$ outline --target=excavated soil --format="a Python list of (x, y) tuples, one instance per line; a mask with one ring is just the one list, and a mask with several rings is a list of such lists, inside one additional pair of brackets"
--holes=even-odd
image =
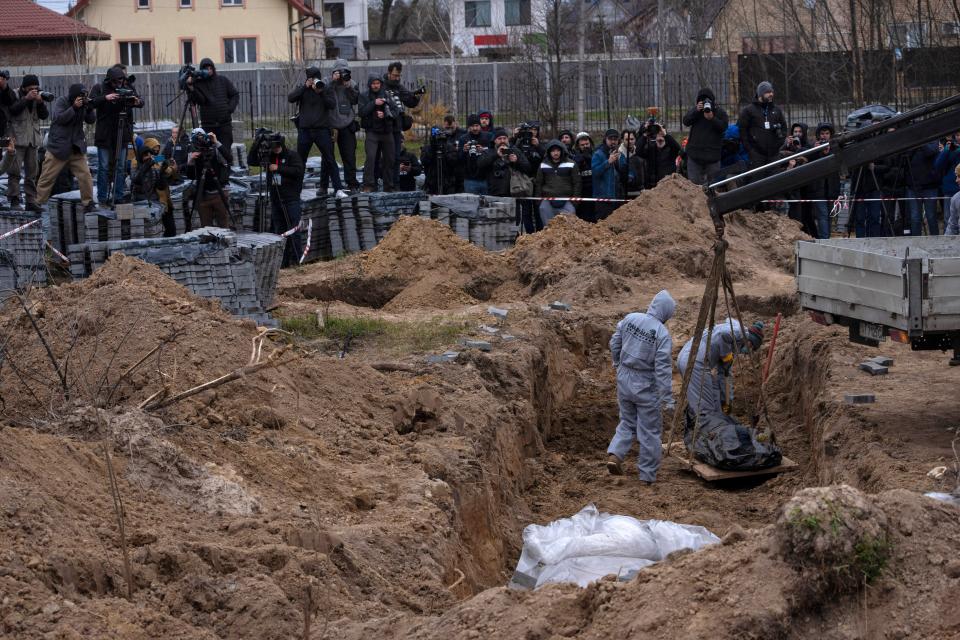
[[(593, 227), (564, 215), (501, 255), (478, 250), (433, 221), (404, 217), (373, 252), (282, 274), (280, 314), (295, 315), (333, 305), (338, 313), (413, 323), (454, 318), (466, 328), (447, 345), (462, 351), (454, 362), (430, 365), (412, 345), (400, 358), (360, 339), (343, 358), (327, 357), (314, 340), (278, 335), (265, 340), (261, 355), (278, 363), (157, 410), (141, 409), (150, 397), (168, 397), (248, 365), (258, 330), (183, 289), (152, 267), (118, 255), (87, 281), (35, 291), (24, 309), (10, 300), (1, 311), (0, 422), (4, 444), (0, 456), (0, 635), (27, 638), (604, 638), (626, 634), (657, 638), (927, 638), (960, 636), (960, 620), (949, 606), (960, 594), (958, 510), (917, 493), (953, 488), (957, 369), (948, 369), (944, 356), (884, 345), (897, 362), (887, 379), (865, 377), (855, 363), (876, 351), (846, 343), (845, 333), (811, 324), (797, 309), (790, 272), (797, 224), (770, 214), (736, 214), (728, 221), (729, 261), (746, 321), (785, 315), (766, 390), (770, 429), (800, 470), (768, 479), (707, 485), (675, 458), (665, 459), (657, 485), (640, 487), (634, 476), (610, 477), (601, 463), (617, 419), (615, 382), (606, 344), (617, 321), (665, 287), (679, 300), (672, 329), (675, 353), (693, 331), (714, 231), (698, 188), (672, 178)], [(504, 588), (521, 549), (523, 526), (569, 516), (589, 502), (614, 513), (704, 525), (723, 537), (723, 544), (697, 553), (676, 554), (627, 583), (603, 581), (585, 589), (553, 585), (531, 593)], [(756, 372), (738, 363), (736, 413), (749, 416), (756, 401)], [(489, 302), (507, 307), (510, 342), (481, 330)], [(856, 408), (841, 403), (844, 392), (876, 392), (878, 403)], [(459, 337), (484, 337), (494, 345), (489, 354), (455, 345)], [(122, 537), (109, 479), (112, 467), (122, 504)], [(556, 298), (573, 304), (567, 313), (542, 308)], [(952, 469), (938, 481), (926, 473), (940, 464)]]

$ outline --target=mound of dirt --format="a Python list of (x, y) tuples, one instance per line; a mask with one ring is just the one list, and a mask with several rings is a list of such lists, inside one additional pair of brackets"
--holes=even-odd
[[(521, 237), (508, 255), (516, 265), (520, 279), (529, 286), (529, 295), (574, 300), (609, 297), (611, 293), (629, 288), (628, 279), (667, 281), (681, 279), (700, 281), (707, 276), (712, 262), (715, 233), (703, 190), (680, 176), (670, 176), (615, 211), (609, 218), (595, 225), (583, 222), (571, 216), (559, 216), (542, 232)], [(733, 278), (744, 280), (772, 270), (791, 271), (794, 242), (804, 237), (798, 223), (773, 213), (728, 214), (726, 237), (730, 244), (728, 266)]]
[(509, 278), (509, 265), (500, 255), (488, 252), (459, 237), (439, 222), (415, 216), (404, 216), (399, 219), (380, 243), (371, 251), (332, 262), (313, 265), (290, 275), (284, 274), (281, 286), (281, 294), (325, 300), (340, 300), (352, 304), (397, 311), (415, 308), (443, 309), (489, 299), (491, 292)]
[[(256, 329), (253, 322), (237, 320), (224, 310), (218, 302), (200, 298), (169, 278), (155, 266), (115, 253), (103, 267), (86, 280), (36, 291), (29, 303), (30, 317), (17, 302), (9, 301), (0, 315), (8, 337), (0, 373), (0, 388), (3, 402), (0, 415), (20, 421), (38, 417), (67, 402), (105, 406), (158, 391), (168, 383), (186, 389), (246, 363)], [(156, 348), (147, 361), (139, 362)]]

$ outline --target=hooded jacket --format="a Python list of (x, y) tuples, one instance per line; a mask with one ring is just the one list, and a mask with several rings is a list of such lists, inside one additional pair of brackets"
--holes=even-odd
[(318, 68), (312, 67), (307, 70), (307, 77), (317, 79), (313, 89), (306, 87), (303, 82), (288, 94), (288, 102), (298, 104), (298, 114), (297, 127), (301, 129), (321, 129), (329, 126), (328, 112), (336, 107), (335, 96), (331, 93), (327, 92), (324, 84), (320, 79), (320, 72)]
[(398, 165), (404, 164), (411, 166), (408, 171), (399, 173), (399, 179), (396, 186), (402, 191), (408, 191), (406, 192), (416, 191), (416, 177), (423, 173), (423, 168), (418, 158), (403, 146), (397, 160)]
[[(332, 99), (332, 104), (328, 113), (328, 124), (333, 129), (345, 129), (353, 126), (356, 120), (357, 112), (356, 106), (359, 98), (359, 92), (355, 82), (351, 81), (350, 87), (340, 82), (336, 82), (331, 79), (327, 85), (325, 91)], [(350, 70), (347, 62), (342, 59), (336, 59), (332, 71), (342, 73)]]
[(139, 153), (139, 159), (137, 168), (131, 179), (135, 199), (157, 200), (157, 190), (165, 190), (169, 188), (170, 180), (175, 173), (168, 160), (161, 163), (157, 163), (147, 156), (146, 151), (150, 149), (158, 153), (160, 149), (159, 141), (153, 138), (147, 138), (144, 143)]
[(201, 126), (205, 129), (228, 126), (232, 125), (232, 114), (236, 109), (239, 103), (239, 93), (231, 81), (218, 73), (211, 59), (203, 58), (200, 63), (200, 68), (207, 66), (213, 67), (214, 76), (203, 80), (195, 80), (192, 93), (193, 98), (199, 107)]
[(592, 164), (593, 147), (589, 151), (582, 153), (578, 149), (572, 158), (577, 165), (578, 172), (580, 176), (581, 186), (580, 193), (581, 197), (592, 197), (593, 193)]
[[(534, 187), (534, 196), (552, 197), (561, 197), (565, 196), (576, 197), (580, 195), (581, 188), (579, 172), (576, 163), (572, 161), (566, 148), (559, 140), (555, 139), (548, 143), (545, 156), (540, 165), (536, 177)], [(550, 151), (555, 148), (561, 149), (561, 155), (559, 161), (553, 162)]]
[(73, 153), (86, 154), (86, 142), (84, 132), (84, 124), (94, 124), (97, 115), (88, 103), (78, 109), (73, 106), (74, 100), (86, 91), (83, 84), (72, 84), (66, 97), (61, 96), (54, 101), (51, 116), (51, 122), (46, 149), (49, 153), (60, 160), (67, 161)]
[(481, 130), (487, 133), (492, 133), (496, 127), (493, 114), (490, 110), (482, 110), (477, 113), (478, 117), (488, 117), (490, 121), (489, 125), (485, 127), (481, 126)]
[(738, 124), (742, 142), (752, 160), (757, 161), (775, 159), (788, 133), (787, 124), (782, 110), (772, 102), (766, 104), (758, 97), (741, 111)]
[(669, 292), (663, 289), (653, 297), (646, 313), (635, 312), (627, 315), (619, 322), (609, 344), (614, 366), (617, 370), (618, 385), (626, 384), (634, 396), (646, 401), (647, 406), (670, 408), (674, 406), (672, 391), (672, 338), (665, 324), (673, 316), (676, 304)]
[[(375, 75), (370, 75), (367, 84), (367, 91), (360, 96), (359, 103), (360, 107), (359, 111), (362, 127), (366, 130), (373, 133), (392, 133), (395, 129), (396, 114), (380, 77)], [(380, 91), (374, 91), (371, 87), (375, 81), (381, 81)], [(380, 105), (375, 104), (377, 99), (383, 99), (384, 103)], [(380, 111), (385, 115), (381, 118), (376, 114)]]
[[(116, 89), (122, 86), (124, 81), (124, 71), (115, 66), (108, 69), (104, 80), (94, 85), (89, 94), (89, 99), (92, 106), (96, 111), (96, 125), (94, 135), (94, 144), (99, 148), (104, 148), (112, 150), (116, 147), (120, 114), (124, 108), (123, 100), (108, 101), (106, 96), (116, 92)], [(127, 109), (128, 117), (122, 140), (124, 145), (133, 139), (133, 127), (134, 121), (132, 109), (143, 107), (139, 105), (129, 105)], [(139, 95), (134, 87), (135, 95)]]
[[(732, 362), (729, 356), (746, 344), (748, 340), (738, 320), (726, 319), (703, 332), (688, 389), (689, 411), (696, 413), (722, 413), (722, 404), (726, 401), (725, 378), (730, 375), (729, 366)], [(685, 374), (691, 358), (693, 337), (685, 343), (677, 357), (677, 364), (681, 374)], [(707, 354), (707, 332), (710, 333), (710, 350)]]
[(31, 100), (26, 100), (18, 91), (14, 93), (16, 98), (9, 107), (8, 134), (16, 138), (16, 147), (30, 147), (39, 148), (42, 144), (42, 137), (40, 121), (45, 120), (49, 117), (49, 112), (45, 102), (35, 102)]
[(698, 92), (696, 102), (707, 100), (712, 104), (713, 118), (708, 120), (703, 113), (694, 106), (683, 118), (683, 125), (690, 128), (686, 149), (687, 156), (701, 164), (710, 164), (720, 161), (723, 136), (729, 123), (728, 114), (716, 104), (714, 93), (710, 89), (704, 88)]

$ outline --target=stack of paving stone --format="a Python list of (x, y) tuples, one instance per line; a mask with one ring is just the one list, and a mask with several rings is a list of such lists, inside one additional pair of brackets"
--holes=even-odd
[(76, 277), (86, 277), (103, 265), (112, 253), (118, 252), (156, 265), (173, 279), (199, 296), (219, 299), (224, 308), (236, 315), (253, 319), (262, 324), (275, 324), (266, 313), (273, 301), (285, 240), (277, 235), (244, 232), (238, 233), (224, 229), (207, 227), (175, 237), (120, 241), (92, 242), (70, 246), (71, 270)]
[(499, 198), (466, 194), (459, 194), (447, 196), (434, 196), (420, 203), (420, 216), (436, 220), (449, 227), (459, 236), (477, 245), (493, 251), (505, 249), (513, 245), (516, 237), (515, 199), (509, 198)]
[[(31, 285), (42, 284), (46, 282), (47, 277), (43, 228), (41, 222), (38, 222), (0, 241), (0, 300), (6, 299), (13, 289), (21, 290)], [(0, 209), (0, 235), (4, 234), (38, 219), (35, 215)]]
[(90, 241), (97, 242), (159, 237), (163, 235), (162, 217), (163, 207), (157, 202), (139, 202), (123, 205), (117, 205), (116, 210), (101, 209), (91, 213), (84, 213), (80, 201), (79, 192), (69, 192), (50, 199), (47, 208), (49, 220), (48, 239), (57, 250), (66, 253), (70, 246)]
[[(250, 202), (249, 195), (251, 191), (251, 177), (232, 177), (225, 192), (227, 196), (230, 212), (234, 221), (243, 229), (248, 231), (265, 232), (269, 231), (270, 214), (268, 201), (262, 215), (258, 216), (255, 202)], [(177, 234), (181, 234), (200, 227), (199, 212), (192, 207), (192, 200), (185, 200), (184, 195), (192, 185), (192, 181), (187, 180), (179, 184), (171, 185), (171, 197), (174, 213), (174, 221)], [(185, 224), (188, 216), (190, 217), (190, 225)]]
[(323, 195), (319, 191), (311, 189), (304, 189), (301, 193), (301, 218), (304, 226), (311, 222), (311, 229), (309, 234), (304, 234), (304, 243), (307, 239), (305, 235), (309, 235), (310, 245), (306, 261), (313, 261), (335, 257), (332, 251), (329, 229), (329, 216), (327, 208), (328, 197)]

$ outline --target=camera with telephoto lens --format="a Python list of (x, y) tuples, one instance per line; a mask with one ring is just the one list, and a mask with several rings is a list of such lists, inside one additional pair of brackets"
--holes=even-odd
[(419, 86), (413, 93), (414, 96), (419, 97), (423, 96), (426, 92), (427, 90), (426, 86)]
[(518, 131), (516, 135), (516, 141), (519, 146), (528, 146), (532, 145), (533, 131), (533, 125), (526, 122), (521, 122), (518, 127)]
[(182, 90), (186, 90), (188, 85), (187, 83), (188, 79), (192, 78), (195, 80), (204, 80), (213, 76), (208, 69), (197, 69), (191, 65), (184, 65), (180, 70), (178, 74), (178, 82), (179, 86)]
[(195, 131), (190, 138), (190, 146), (193, 151), (200, 153), (202, 159), (207, 160), (212, 159), (214, 152), (214, 143), (209, 134), (202, 131)]
[(57, 97), (52, 92), (44, 91), (38, 91), (39, 95), (42, 100), (46, 102), (51, 102)]
[(284, 141), (284, 136), (280, 133), (275, 132), (267, 128), (262, 128), (255, 129), (254, 145), (257, 149), (259, 154), (269, 154), (276, 145), (282, 145)]
[(712, 112), (713, 110), (713, 106), (711, 101), (709, 100), (704, 100), (703, 103), (703, 107), (702, 111), (705, 113)]
[(470, 140), (465, 143), (464, 148), (470, 157), (479, 157), (482, 153), (481, 146), (479, 142), (475, 140)]
[(429, 138), (429, 144), (434, 151), (442, 150), (446, 142), (449, 138), (447, 131), (437, 126), (433, 126), (430, 131)]
[(351, 81), (352, 77), (352, 73), (350, 69), (340, 70), (340, 81), (347, 82)]

